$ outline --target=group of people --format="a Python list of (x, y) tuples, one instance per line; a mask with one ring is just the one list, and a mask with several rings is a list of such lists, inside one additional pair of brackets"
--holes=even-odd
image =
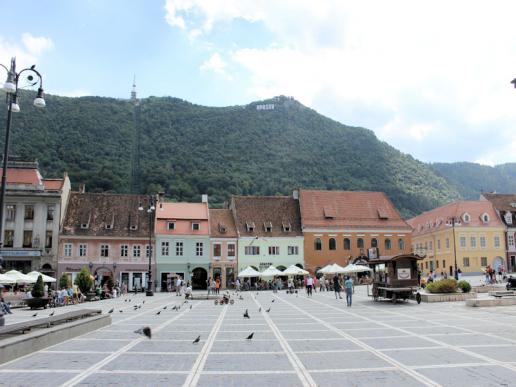
[(220, 277), (218, 277), (215, 279), (211, 278), (208, 278), (206, 282), (208, 291), (208, 295), (210, 294), (214, 294), (218, 295), (220, 291), (221, 283)]
[(484, 273), (485, 279), (486, 284), (492, 284), (499, 283), (503, 282), (506, 278), (506, 275), (505, 270), (503, 266), (499, 266), (497, 270), (488, 265), (486, 268)]
[(169, 278), (167, 281), (167, 292), (173, 292), (175, 289), (176, 296), (186, 295), (185, 296), (186, 298), (190, 298), (192, 293), (192, 286), (189, 280), (187, 283), (181, 276), (177, 276), (174, 282), (174, 279)]

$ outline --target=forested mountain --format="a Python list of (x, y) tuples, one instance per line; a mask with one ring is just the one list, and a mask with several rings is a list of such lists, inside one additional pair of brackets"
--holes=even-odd
[(439, 174), (445, 178), (449, 185), (459, 192), (462, 197), (469, 199), (478, 199), (481, 192), (516, 193), (516, 163), (510, 163), (498, 165), (493, 167), (467, 162), (459, 162), (455, 163), (437, 163), (431, 164), (431, 167)]
[[(207, 107), (168, 97), (149, 97), (140, 101), (136, 123), (141, 133), (141, 187), (144, 192), (165, 191), (167, 196), (179, 200), (199, 200), (201, 193), (208, 193), (212, 205), (220, 205), (233, 194), (248, 195), (290, 194), (293, 189), (300, 187), (308, 188), (385, 191), (404, 215), (415, 214), (459, 197), (458, 189), (450, 185), (430, 167), (378, 140), (372, 131), (362, 128), (346, 126), (323, 116), (290, 98), (280, 97), (243, 106), (221, 107)], [(13, 116), (11, 154), (39, 160), (42, 173), (49, 177), (56, 177), (67, 171), (74, 185), (85, 183), (88, 191), (130, 192), (131, 163), (136, 129), (133, 117), (134, 106), (130, 101), (97, 97), (68, 98), (48, 95), (46, 99), (47, 108), (41, 110), (31, 107), (33, 96), (21, 95), (21, 112)], [(259, 110), (256, 105), (274, 104), (273, 110)], [(5, 109), (0, 109), (0, 122), (5, 122)]]

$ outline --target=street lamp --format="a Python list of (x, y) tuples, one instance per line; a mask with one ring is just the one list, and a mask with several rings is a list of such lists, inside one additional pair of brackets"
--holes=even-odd
[(455, 271), (454, 276), (457, 281), (458, 279), (458, 271), (457, 262), (456, 249), (455, 230), (455, 226), (457, 225), (461, 226), (461, 221), (454, 216), (455, 217), (448, 218), (448, 220), (446, 223), (447, 225), (452, 227), (453, 246), (455, 247), (453, 248), (454, 254), (454, 261)]
[[(148, 265), (148, 275), (146, 296), (153, 296), (154, 294), (152, 290), (152, 273), (151, 268), (152, 250), (153, 252), (152, 243), (152, 229), (153, 221), (155, 210), (155, 198), (151, 195), (149, 195), (148, 201), (147, 205), (146, 210), (148, 214), (149, 230), (149, 239), (148, 260), (149, 258)], [(140, 203), (138, 209), (140, 211), (144, 211), (145, 209), (142, 203)]]
[(117, 263), (115, 262), (113, 262), (113, 275), (115, 283), (115, 285), (117, 281), (116, 272)]
[[(8, 159), (10, 132), (12, 117), (12, 113), (16, 113), (20, 111), (20, 107), (18, 103), (18, 89), (26, 87), (31, 87), (39, 84), (38, 88), (37, 95), (33, 102), (34, 106), (41, 108), (45, 107), (44, 93), (41, 74), (36, 70), (34, 64), (30, 68), (26, 68), (16, 73), (16, 58), (13, 57), (9, 68), (0, 63), (0, 66), (7, 71), (7, 78), (2, 88), (6, 93), (6, 101), (8, 110), (4, 146), (1, 187), (0, 200), (0, 249), (3, 248), (3, 217), (6, 188), (6, 179)], [(25, 72), (27, 73), (25, 85), (19, 87), (19, 83), (21, 76)]]

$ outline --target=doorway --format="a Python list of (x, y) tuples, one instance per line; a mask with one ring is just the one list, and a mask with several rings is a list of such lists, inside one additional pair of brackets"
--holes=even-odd
[(195, 290), (206, 290), (207, 288), (207, 282), (206, 282), (208, 277), (207, 272), (204, 268), (198, 267), (192, 271), (192, 289)]

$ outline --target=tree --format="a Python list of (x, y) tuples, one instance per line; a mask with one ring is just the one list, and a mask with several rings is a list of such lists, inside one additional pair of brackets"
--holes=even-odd
[(69, 279), (67, 274), (63, 273), (59, 280), (59, 287), (62, 289), (67, 288), (69, 285)]
[(35, 298), (40, 298), (44, 296), (44, 286), (43, 282), (42, 275), (39, 275), (37, 280), (31, 292), (32, 296)]
[(75, 280), (75, 284), (80, 288), (81, 293), (85, 294), (89, 292), (93, 284), (93, 280), (90, 273), (86, 267), (83, 267), (79, 273), (78, 274)]

